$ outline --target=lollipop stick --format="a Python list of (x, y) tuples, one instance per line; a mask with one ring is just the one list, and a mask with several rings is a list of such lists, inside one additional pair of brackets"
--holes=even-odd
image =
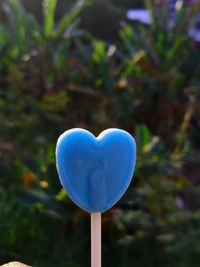
[(101, 267), (101, 213), (97, 212), (93, 212), (95, 213), (91, 213), (91, 267)]

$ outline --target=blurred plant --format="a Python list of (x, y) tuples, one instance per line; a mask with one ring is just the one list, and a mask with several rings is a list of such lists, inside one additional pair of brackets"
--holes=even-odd
[[(190, 120), (197, 108), (197, 104), (194, 100), (194, 96), (198, 91), (198, 86), (194, 86), (194, 78), (198, 72), (200, 55), (198, 46), (188, 35), (188, 28), (192, 23), (194, 18), (200, 9), (200, 4), (196, 3), (191, 5), (186, 8), (185, 6), (180, 6), (176, 13), (176, 21), (173, 25), (169, 25), (167, 11), (164, 0), (160, 5), (159, 13), (153, 2), (149, 0), (145, 2), (151, 13), (152, 19), (152, 25), (144, 25), (140, 23), (136, 24), (134, 29), (127, 25), (122, 29), (120, 34), (128, 53), (127, 58), (122, 68), (121, 73), (122, 79), (129, 81), (128, 86), (133, 89), (134, 98), (138, 97), (138, 104), (136, 116), (140, 116), (142, 122), (146, 122), (153, 131), (157, 130), (156, 134), (163, 135), (166, 141), (174, 145), (170, 138), (174, 139), (172, 132), (176, 134), (180, 129), (185, 116), (190, 113)], [(149, 118), (148, 114), (149, 110), (153, 111), (154, 116)]]

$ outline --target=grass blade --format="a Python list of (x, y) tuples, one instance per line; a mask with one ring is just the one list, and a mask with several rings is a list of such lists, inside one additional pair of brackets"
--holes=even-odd
[(57, 0), (44, 0), (43, 4), (44, 8), (44, 35), (47, 37), (49, 37), (53, 35), (54, 25), (54, 21), (55, 11), (57, 3)]
[(81, 0), (73, 7), (71, 11), (62, 18), (61, 21), (58, 26), (56, 33), (55, 32), (56, 37), (57, 37), (63, 34), (67, 28), (74, 20), (79, 14), (85, 6), (87, 3), (87, 1), (83, 0)]

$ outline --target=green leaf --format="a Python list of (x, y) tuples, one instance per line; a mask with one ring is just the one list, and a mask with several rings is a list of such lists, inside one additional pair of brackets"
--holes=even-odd
[(136, 127), (136, 131), (137, 141), (139, 142), (139, 146), (138, 146), (141, 150), (142, 152), (146, 146), (150, 143), (151, 139), (151, 135), (146, 125), (142, 124)]
[(157, 17), (156, 12), (155, 5), (152, 0), (145, 0), (145, 5), (146, 7), (149, 11), (151, 15), (152, 24), (152, 28), (155, 29), (157, 25)]
[(53, 35), (54, 25), (55, 10), (56, 8), (57, 0), (44, 0), (44, 29), (44, 33), (46, 37), (49, 37)]
[(94, 62), (98, 64), (99, 63), (106, 57), (106, 46), (104, 42), (95, 40), (92, 43), (93, 49), (92, 58)]
[(27, 53), (30, 46), (32, 46), (33, 42), (33, 37), (35, 33), (39, 31), (39, 26), (34, 16), (30, 13), (28, 13), (20, 1), (16, 0), (8, 0), (9, 8), (9, 9), (6, 13), (8, 20), (8, 26), (6, 27), (6, 31), (9, 32), (9, 36), (8, 40), (10, 43), (10, 53), (11, 58), (15, 58), (21, 54)]
[(25, 21), (26, 13), (23, 7), (19, 1), (17, 0), (8, 0), (8, 2), (13, 12), (11, 13), (9, 19), (10, 19), (10, 23), (15, 31), (15, 33), (17, 33), (16, 37), (18, 37), (18, 40), (21, 45), (25, 40), (25, 30), (26, 32), (25, 25)]
[(5, 28), (0, 25), (0, 46), (6, 45), (5, 44), (7, 41), (8, 37), (5, 29), (3, 29)]
[(65, 109), (69, 101), (69, 98), (66, 92), (62, 91), (54, 93), (47, 93), (45, 94), (42, 102), (41, 103), (41, 109), (44, 114), (50, 119), (55, 120), (59, 120), (61, 119), (60, 114), (61, 111)]
[(56, 196), (56, 200), (59, 201), (61, 201), (66, 198), (67, 194), (65, 190), (62, 188)]
[(133, 34), (133, 30), (130, 26), (126, 26), (124, 27), (120, 30), (120, 34), (119, 32), (121, 38), (129, 52), (131, 52), (132, 54), (133, 48), (132, 42)]
[(80, 13), (85, 6), (87, 3), (88, 5), (88, 1), (84, 0), (81, 0), (73, 7), (71, 11), (62, 18), (60, 23), (59, 24), (55, 33), (56, 38), (57, 37), (63, 34), (65, 31), (70, 25), (74, 20)]

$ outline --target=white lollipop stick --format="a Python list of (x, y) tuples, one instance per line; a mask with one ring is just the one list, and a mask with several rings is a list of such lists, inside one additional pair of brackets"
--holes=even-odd
[(101, 213), (97, 212), (93, 212), (95, 213), (91, 213), (91, 267), (101, 267)]

